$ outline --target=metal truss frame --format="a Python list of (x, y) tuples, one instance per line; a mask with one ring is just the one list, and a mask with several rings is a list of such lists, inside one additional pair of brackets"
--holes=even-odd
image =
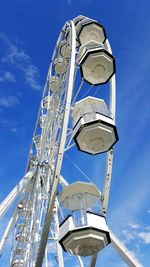
[[(83, 85), (83, 80), (77, 91), (73, 100), (72, 97), (76, 73), (76, 33), (75, 26), (73, 21), (69, 21), (64, 26), (60, 34), (56, 44), (50, 65), (43, 93), (41, 105), (39, 110), (30, 151), (26, 174), (17, 185), (0, 205), (0, 217), (4, 216), (6, 212), (13, 203), (17, 196), (20, 196), (19, 202), (24, 206), (24, 215), (23, 219), (27, 226), (24, 226), (24, 232), (28, 237), (25, 247), (21, 247), (22, 251), (26, 248), (26, 253), (24, 255), (26, 262), (25, 267), (42, 267), (43, 262), (45, 262), (45, 266), (48, 267), (47, 247), (49, 239), (56, 241), (57, 261), (59, 267), (64, 267), (64, 262), (62, 249), (58, 241), (59, 229), (58, 210), (61, 208), (57, 199), (57, 191), (58, 185), (67, 186), (68, 182), (61, 174), (61, 170), (64, 153), (74, 145), (72, 142), (72, 132), (69, 128), (69, 121), (70, 111)], [(60, 75), (59, 86), (61, 94), (56, 94), (50, 95), (49, 88), (49, 83), (51, 78), (54, 73), (54, 62), (56, 59), (56, 55), (60, 48), (61, 41), (66, 32), (70, 32), (68, 44), (70, 48), (70, 52), (66, 76)], [(101, 212), (104, 216), (107, 212), (107, 209), (110, 191), (113, 160), (113, 148), (107, 154), (105, 181), (103, 191), (101, 194), (101, 200), (102, 208)], [(110, 229), (111, 245), (116, 251), (130, 267), (142, 267), (142, 266)], [(42, 130), (40, 145), (37, 149), (37, 154), (36, 161), (31, 166), (31, 159), (34, 154), (34, 141), (38, 133), (39, 117), (44, 114), (43, 102), (46, 94), (51, 98), (51, 105), (47, 110), (47, 117), (45, 126)], [(20, 210), (16, 207), (13, 215), (9, 221), (0, 243), (0, 256), (6, 241), (11, 230), (15, 224), (19, 226), (22, 219)], [(110, 81), (110, 115), (115, 122), (116, 96), (116, 88), (115, 75), (113, 75)], [(17, 252), (20, 248), (20, 244), (16, 237), (13, 246), (13, 251), (11, 259), (11, 266)], [(91, 258), (89, 267), (96, 266), (98, 254), (94, 254)], [(105, 45), (108, 52), (112, 53), (110, 44), (107, 38)], [(81, 257), (77, 256), (80, 267), (84, 267)], [(66, 64), (64, 59), (62, 69)], [(55, 105), (58, 99), (58, 106)], [(17, 228), (16, 233), (17, 236)]]

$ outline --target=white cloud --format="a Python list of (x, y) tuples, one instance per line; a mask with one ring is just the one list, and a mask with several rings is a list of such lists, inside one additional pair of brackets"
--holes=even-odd
[(150, 225), (148, 226), (146, 226), (145, 229), (146, 231), (150, 231)]
[(8, 119), (2, 118), (0, 118), (0, 125), (1, 129), (4, 128), (6, 132), (7, 131), (8, 131), (12, 133), (13, 134), (19, 135), (17, 134), (19, 134), (23, 140), (26, 136), (26, 128), (16, 121)]
[(124, 237), (123, 238), (123, 242), (124, 244), (128, 244), (133, 240), (136, 238), (136, 234), (133, 230), (132, 232), (127, 230), (123, 230), (122, 232)]
[(7, 82), (5, 81), (11, 82), (15, 82), (15, 78), (14, 74), (13, 74), (9, 71), (4, 72), (1, 76), (0, 74), (0, 82)]
[[(6, 47), (6, 55), (2, 57), (1, 57), (0, 61), (3, 65), (4, 64), (14, 65), (12, 66), (18, 69), (23, 73), (25, 80), (30, 87), (34, 89), (39, 90), (41, 89), (41, 86), (38, 80), (39, 73), (37, 67), (33, 65), (30, 56), (23, 50), (22, 50), (5, 35), (6, 34), (0, 33), (0, 39), (5, 43)], [(9, 77), (10, 79), (10, 74)]]
[(150, 244), (150, 232), (140, 232), (138, 235), (144, 242), (146, 244)]
[(21, 68), (25, 75), (26, 81), (31, 87), (32, 88), (38, 90), (42, 89), (41, 88), (41, 86), (38, 82), (37, 78), (38, 74), (38, 70), (37, 69), (34, 65), (30, 64), (29, 65), (25, 67), (21, 66), (23, 67)]
[(13, 96), (10, 95), (3, 97), (0, 98), (0, 106), (6, 108), (13, 107), (20, 104), (19, 98), (17, 96)]
[(140, 229), (142, 227), (138, 224), (130, 223), (128, 224), (131, 228), (136, 229)]
[(0, 119), (0, 126), (2, 127), (11, 128), (15, 128), (16, 126), (16, 121), (14, 121), (7, 119)]
[[(127, 244), (128, 244), (133, 241), (135, 241), (135, 247), (138, 249), (136, 250), (140, 250), (141, 244), (141, 238), (144, 242), (145, 245), (150, 244), (150, 226), (140, 226), (139, 224), (129, 224), (129, 225), (132, 229), (132, 230), (129, 228), (125, 230), (122, 231), (124, 243)], [(133, 227), (131, 226), (133, 225)]]

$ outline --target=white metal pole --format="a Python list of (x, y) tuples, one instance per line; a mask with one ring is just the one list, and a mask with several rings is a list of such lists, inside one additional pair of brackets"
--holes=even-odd
[(48, 267), (48, 250), (46, 245), (45, 254), (45, 267)]
[(84, 267), (81, 257), (77, 255), (77, 258), (80, 265), (80, 267)]
[(73, 88), (74, 80), (75, 60), (76, 40), (76, 35), (74, 23), (71, 21), (71, 37), (72, 46), (70, 66), (69, 79), (67, 91), (67, 96), (65, 110), (62, 129), (61, 136), (60, 145), (59, 147), (57, 160), (56, 165), (52, 190), (50, 198), (48, 203), (47, 212), (43, 229), (41, 236), (41, 240), (40, 243), (36, 262), (35, 266), (37, 267), (41, 267), (43, 261), (45, 250), (46, 245), (51, 221), (51, 218), (53, 210), (57, 187), (59, 180), (60, 172), (62, 163), (65, 144), (67, 131), (69, 117), (71, 101)]
[(111, 230), (110, 232), (111, 244), (112, 246), (123, 259), (127, 264), (130, 267), (144, 267), (131, 253), (125, 246), (116, 236)]
[[(115, 73), (110, 80), (110, 112), (113, 119), (115, 122), (116, 106), (116, 82)], [(106, 48), (111, 55), (112, 53), (112, 51), (108, 38), (105, 43), (106, 47)]]
[(92, 256), (91, 257), (90, 265), (88, 266), (92, 267), (95, 267), (97, 259), (98, 253), (96, 253)]
[(105, 214), (106, 214), (107, 210), (108, 203), (110, 190), (111, 182), (112, 173), (113, 157), (113, 147), (111, 150), (107, 152), (106, 170), (105, 177), (104, 191), (103, 195), (102, 204), (102, 213)]
[[(113, 147), (111, 150), (107, 152), (106, 170), (105, 179), (104, 189), (104, 193), (102, 203), (102, 212), (105, 214), (107, 211), (107, 209), (109, 197), (111, 182), (112, 173), (113, 157)], [(113, 120), (115, 121), (116, 105), (116, 88), (115, 73), (110, 80), (110, 113)], [(112, 50), (108, 39), (107, 38), (105, 44), (106, 48), (110, 54), (112, 54)]]
[(4, 233), (2, 238), (0, 242), (0, 257), (1, 257), (4, 246), (10, 232), (16, 220), (17, 211), (17, 207), (13, 215), (10, 219)]
[(55, 222), (55, 233), (56, 245), (57, 251), (58, 261), (59, 267), (64, 267), (63, 255), (61, 246), (60, 245), (58, 240), (59, 232), (59, 228), (58, 213), (58, 202), (59, 201), (55, 200), (55, 205), (53, 213), (54, 218)]
[(30, 171), (28, 171), (28, 172), (20, 181), (9, 194), (4, 200), (1, 204), (0, 207), (0, 218), (4, 215), (10, 206), (14, 201), (18, 194), (23, 190), (25, 186), (27, 186), (31, 179), (35, 173), (36, 169), (36, 167)]

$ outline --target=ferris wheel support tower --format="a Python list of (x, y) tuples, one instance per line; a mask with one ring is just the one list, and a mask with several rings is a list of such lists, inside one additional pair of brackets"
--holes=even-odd
[[(105, 219), (108, 203), (110, 190), (113, 159), (113, 148), (118, 139), (115, 121), (116, 95), (115, 72), (115, 60), (103, 26), (96, 21), (83, 16), (79, 16), (74, 19), (65, 23), (58, 38), (50, 64), (34, 131), (25, 175), (17, 185), (0, 205), (0, 217), (4, 216), (8, 209), (14, 202), (17, 197), (19, 198), (13, 214), (8, 223), (0, 243), (0, 255), (1, 255), (6, 241), (13, 228), (14, 231), (10, 261), (10, 267), (36, 267), (49, 266), (49, 258), (53, 253), (48, 249), (52, 241), (56, 246), (55, 265), (61, 267), (65, 266), (63, 250), (75, 256), (80, 266), (84, 266), (82, 256), (91, 256), (89, 267), (96, 266), (98, 252), (109, 244), (120, 254), (129, 267), (143, 267), (108, 227)], [(61, 175), (64, 153), (76, 145), (80, 151), (93, 155), (107, 153), (106, 167), (104, 181), (104, 187), (101, 192), (92, 182), (88, 183), (81, 181), (71, 184)], [(109, 109), (103, 99), (95, 97), (99, 85), (106, 85), (110, 81)], [(95, 213), (93, 206), (100, 201), (99, 214)], [(70, 159), (73, 163), (84, 176), (89, 179), (81, 169)], [(65, 219), (64, 208), (70, 213)], [(81, 92), (86, 87), (85, 95)], [(92, 91), (92, 96), (87, 94)], [(76, 83), (80, 80), (80, 84)], [(60, 222), (61, 216), (63, 220)]]

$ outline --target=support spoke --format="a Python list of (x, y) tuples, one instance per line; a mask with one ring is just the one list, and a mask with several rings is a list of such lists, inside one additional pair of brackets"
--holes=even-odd
[(127, 264), (130, 267), (142, 267), (144, 266), (140, 263), (138, 261), (133, 255), (125, 246), (116, 236), (112, 231), (110, 231), (111, 243), (112, 246), (116, 251), (123, 259)]

